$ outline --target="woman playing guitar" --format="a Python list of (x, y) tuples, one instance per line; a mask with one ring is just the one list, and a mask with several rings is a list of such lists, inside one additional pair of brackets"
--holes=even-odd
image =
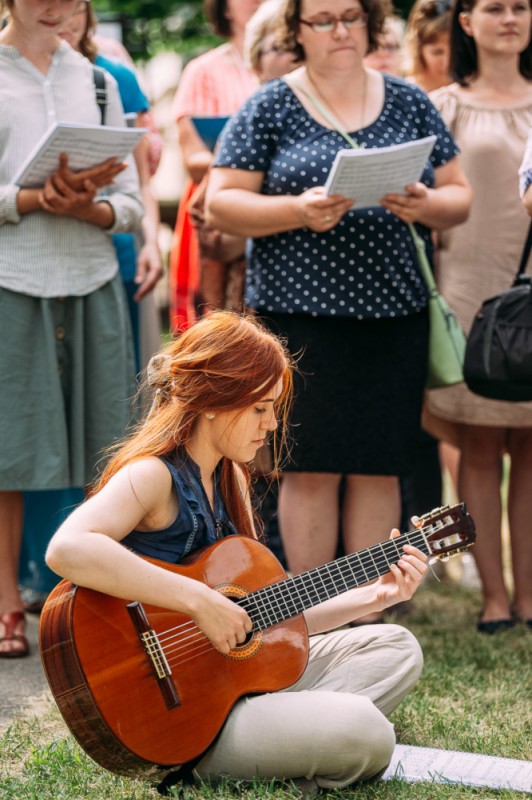
[[(164, 569), (148, 559), (177, 564), (192, 553), (225, 537), (257, 537), (250, 496), (249, 462), (275, 430), (275, 445), (284, 444), (292, 381), (292, 362), (282, 343), (252, 318), (218, 311), (198, 322), (152, 360), (147, 379), (155, 391), (152, 408), (134, 433), (117, 448), (88, 500), (69, 517), (52, 539), (46, 558), (50, 567), (79, 587), (187, 614), (222, 666), (249, 638), (253, 624), (245, 609), (202, 581)], [(393, 728), (387, 717), (416, 683), (422, 668), (422, 656), (418, 643), (406, 628), (387, 624), (340, 628), (358, 617), (410, 598), (419, 586), (426, 569), (426, 556), (413, 546), (405, 545), (397, 563), (374, 583), (352, 589), (304, 611), (310, 639), (308, 664), (295, 683), (284, 690), (237, 697), (217, 738), (195, 762), (195, 776), (210, 781), (222, 775), (242, 779), (307, 779), (324, 788), (339, 788), (380, 774), (390, 762), (395, 743)], [(212, 668), (200, 677), (205, 690), (218, 678)]]

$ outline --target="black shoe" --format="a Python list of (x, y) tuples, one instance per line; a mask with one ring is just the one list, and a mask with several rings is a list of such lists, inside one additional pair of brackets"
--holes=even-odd
[(515, 619), (509, 618), (511, 619), (505, 619), (486, 621), (479, 620), (477, 623), (477, 631), (481, 633), (490, 635), (495, 634), (501, 631), (507, 630), (515, 626)]

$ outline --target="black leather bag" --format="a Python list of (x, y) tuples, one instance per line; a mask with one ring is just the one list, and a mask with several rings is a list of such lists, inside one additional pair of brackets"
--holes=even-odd
[(475, 393), (489, 398), (510, 401), (532, 401), (532, 279), (524, 274), (532, 245), (532, 222), (517, 274), (511, 288), (499, 295), (485, 301), (475, 316), (467, 343), (464, 366), (464, 378), (469, 389)]

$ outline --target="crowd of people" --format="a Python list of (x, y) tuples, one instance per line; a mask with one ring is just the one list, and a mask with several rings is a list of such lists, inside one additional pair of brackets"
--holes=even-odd
[[(444, 471), (476, 521), (479, 542), (474, 551), (483, 594), (478, 632), (491, 635), (532, 619), (532, 550), (526, 529), (532, 514), (532, 403), (496, 401), (475, 396), (464, 384), (425, 391), (429, 333), (428, 296), (410, 227), (422, 238), (441, 290), (467, 333), (481, 301), (507, 288), (513, 278), (532, 215), (532, 60), (530, 0), (416, 0), (405, 21), (383, 0), (205, 0), (206, 15), (223, 43), (186, 64), (172, 106), (188, 180), (181, 195), (168, 271), (171, 344), (155, 357), (152, 291), (162, 274), (158, 205), (149, 185), (161, 152), (146, 96), (127, 54), (98, 37), (91, 0), (0, 0), (0, 341), (1, 404), (0, 421), (0, 659), (29, 654), (19, 576), (24, 510), (47, 508), (43, 521), (50, 568), (82, 586), (186, 612), (222, 654), (244, 642), (252, 627), (246, 612), (206, 586), (160, 569), (137, 555), (174, 562), (234, 532), (256, 538), (263, 526), (252, 497), (252, 483), (267, 472), (279, 481), (277, 517), (286, 567), (295, 575), (395, 536), (411, 515), (441, 505)], [(383, 624), (387, 607), (410, 598), (424, 579), (426, 555), (407, 545), (398, 563), (377, 582), (305, 612), (311, 637), (310, 665), (291, 691), (239, 701), (215, 744), (195, 767), (198, 776), (313, 778), (322, 787), (341, 787), (383, 772), (395, 743), (387, 716), (417, 681), (421, 666), (419, 647), (405, 627)], [(42, 187), (19, 187), (12, 178), (42, 135), (56, 120), (81, 124), (150, 127), (132, 156), (74, 173), (65, 153)], [(419, 180), (381, 198), (378, 206), (357, 209), (355, 198), (325, 192), (324, 184), (338, 152), (349, 147), (380, 148), (430, 137), (436, 142)], [(504, 576), (502, 534), (503, 501), (507, 502), (513, 587)], [(58, 512), (88, 496), (52, 536)], [(335, 733), (322, 729), (335, 706)], [(199, 123), (211, 123), (215, 136), (208, 142)]]

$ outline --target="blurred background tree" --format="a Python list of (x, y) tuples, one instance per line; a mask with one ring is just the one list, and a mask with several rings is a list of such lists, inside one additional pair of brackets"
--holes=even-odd
[[(202, 0), (93, 0), (96, 12), (102, 21), (109, 20), (120, 23), (123, 33), (124, 44), (133, 57), (139, 61), (152, 57), (160, 51), (169, 49), (182, 54), (188, 58), (220, 42), (211, 32), (202, 11)], [(394, 4), (399, 14), (405, 18), (414, 0), (397, 0)]]
[(202, 0), (92, 0), (99, 20), (117, 22), (121, 25), (124, 43), (133, 58), (142, 60), (152, 57), (162, 50), (169, 50), (191, 56), (219, 42), (217, 38), (213, 36), (202, 12)]

